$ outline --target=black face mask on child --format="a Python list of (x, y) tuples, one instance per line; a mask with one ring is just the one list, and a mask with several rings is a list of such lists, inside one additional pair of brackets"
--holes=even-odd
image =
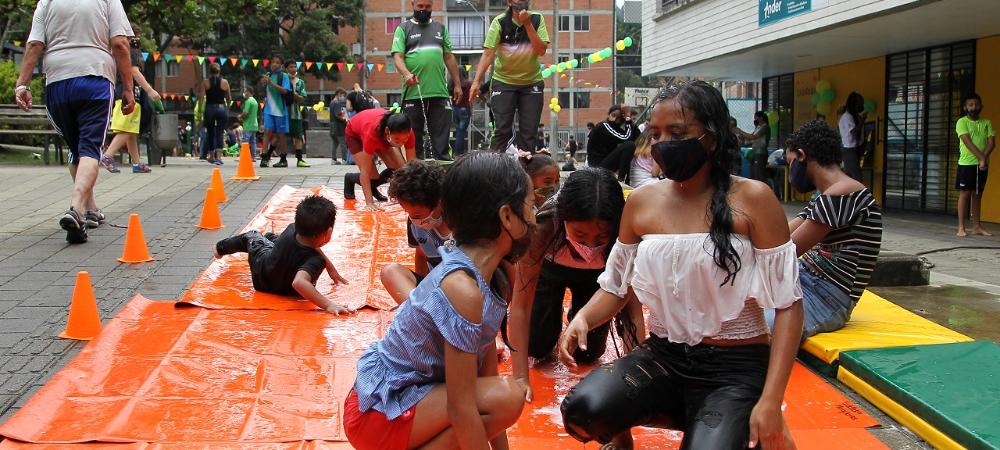
[(790, 183), (799, 193), (807, 193), (816, 190), (816, 186), (808, 176), (807, 171), (807, 163), (796, 159), (794, 159), (790, 167)]
[(515, 263), (527, 253), (531, 243), (531, 239), (535, 232), (536, 225), (530, 224), (521, 217), (517, 216), (526, 226), (525, 232), (520, 237), (516, 238), (508, 231), (507, 231), (512, 240), (510, 252), (503, 258), (511, 263)]
[(691, 178), (708, 160), (708, 153), (702, 146), (700, 142), (706, 135), (702, 135), (701, 137), (674, 141), (662, 141), (653, 145), (652, 150), (653, 159), (660, 167), (665, 177), (678, 182), (682, 182)]

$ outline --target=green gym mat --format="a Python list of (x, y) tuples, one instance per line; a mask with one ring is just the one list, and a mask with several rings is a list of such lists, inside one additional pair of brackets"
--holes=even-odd
[(960, 343), (849, 351), (842, 353), (840, 359), (841, 366), (880, 392), (942, 432), (956, 442), (970, 449), (1000, 449), (1000, 347), (989, 340)]

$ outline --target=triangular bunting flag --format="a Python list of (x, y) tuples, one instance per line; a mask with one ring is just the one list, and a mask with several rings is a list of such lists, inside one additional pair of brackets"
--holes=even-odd
[(148, 52), (142, 52), (142, 58), (144, 61), (149, 59), (150, 55)]
[(158, 61), (160, 57), (160, 53), (158, 52), (154, 52), (153, 55), (153, 59), (154, 61)]
[(235, 57), (230, 57), (229, 60), (232, 66), (235, 67), (237, 63), (239, 60), (239, 58)]
[(378, 63), (380, 64), (376, 64), (376, 67), (377, 71), (382, 72), (384, 67), (384, 64)]
[(265, 67), (266, 69), (269, 65), (270, 61), (269, 59), (263, 59), (262, 61), (264, 69)]
[(15, 47), (21, 47), (22, 41), (14, 40), (13, 43)]
[(302, 64), (302, 62), (300, 61), (296, 62), (295, 63), (296, 69), (300, 68)]
[(204, 56), (198, 56), (197, 58), (199, 65), (200, 65), (204, 64), (205, 58)]
[(464, 66), (467, 72), (469, 72), (471, 71), (471, 67), (473, 67), (469, 64), (467, 64)]
[(331, 69), (334, 64), (326, 61), (325, 66), (328, 71), (331, 70)]
[(190, 96), (188, 95), (184, 95), (184, 99), (185, 101), (189, 101), (190, 100)]
[(173, 59), (173, 55), (168, 53), (163, 53), (162, 56), (164, 60), (168, 61), (172, 59)]
[(374, 68), (374, 64), (372, 63), (368, 63), (367, 66), (368, 71), (371, 72)]
[(313, 64), (313, 62), (311, 61), (307, 61), (306, 60), (305, 65), (307, 71), (310, 70), (310, 69)]
[(182, 61), (183, 57), (183, 55), (176, 55), (174, 56), (175, 62), (179, 63)]
[(210, 63), (215, 63), (216, 61), (216, 57), (214, 56), (209, 56), (208, 59)]
[(259, 59), (251, 59), (251, 61), (254, 67), (258, 67), (257, 66), (260, 61)]
[(192, 54), (188, 54), (186, 59), (188, 60), (186, 61), (192, 62), (194, 59), (194, 55)]
[(349, 72), (351, 72), (353, 69), (355, 65), (356, 64), (351, 63), (347, 63), (348, 71)]
[(394, 72), (395, 72), (395, 67), (393, 63), (387, 63), (387, 71), (391, 73)]
[(338, 71), (342, 71), (344, 66), (344, 63), (340, 62), (337, 62), (336, 65), (338, 69)]
[(249, 60), (245, 58), (244, 57), (241, 61), (241, 68), (246, 68), (244, 67), (248, 64)]

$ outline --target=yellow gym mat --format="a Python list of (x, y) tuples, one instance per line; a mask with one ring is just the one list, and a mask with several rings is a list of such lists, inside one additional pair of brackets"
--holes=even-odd
[(918, 345), (939, 344), (973, 341), (969, 337), (949, 329), (917, 315), (871, 292), (866, 290), (857, 304), (847, 325), (838, 331), (819, 334), (809, 338), (802, 344), (802, 349), (828, 364), (832, 364), (838, 360), (840, 352), (844, 351)]

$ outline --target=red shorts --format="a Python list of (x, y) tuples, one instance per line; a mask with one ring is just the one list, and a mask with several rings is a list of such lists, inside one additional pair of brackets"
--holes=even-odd
[(405, 450), (407, 445), (413, 424), (414, 414), (416, 406), (412, 407), (394, 420), (388, 420), (384, 414), (373, 409), (361, 414), (356, 393), (352, 388), (345, 402), (344, 409), (344, 431), (351, 445), (358, 450)]

